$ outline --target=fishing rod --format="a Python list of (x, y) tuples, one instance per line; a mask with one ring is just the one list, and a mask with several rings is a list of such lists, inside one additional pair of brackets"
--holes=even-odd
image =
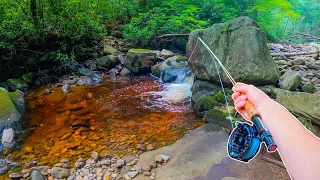
[[(236, 127), (232, 131), (229, 137), (228, 142), (228, 153), (231, 158), (243, 162), (248, 162), (254, 158), (258, 153), (260, 149), (262, 143), (264, 143), (267, 148), (267, 152), (273, 152), (277, 150), (277, 146), (274, 142), (272, 138), (271, 134), (264, 126), (261, 120), (262, 117), (260, 113), (253, 105), (249, 100), (247, 100), (244, 108), (245, 108), (248, 114), (249, 118), (252, 122), (252, 125), (247, 122), (242, 122), (238, 121), (235, 123)], [(203, 40), (199, 36), (198, 39), (204, 46), (209, 52), (214, 62), (217, 62), (223, 70), (226, 75), (231, 82), (234, 87), (236, 85), (236, 81), (232, 77), (228, 71), (217, 57)], [(217, 69), (221, 85), (223, 85), (218, 69)], [(226, 99), (226, 95), (224, 93), (225, 97)]]

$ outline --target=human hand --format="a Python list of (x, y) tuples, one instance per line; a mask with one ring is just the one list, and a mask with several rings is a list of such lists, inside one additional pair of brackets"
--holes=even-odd
[(235, 101), (235, 107), (240, 114), (246, 119), (249, 120), (248, 112), (245, 110), (246, 101), (250, 101), (252, 104), (261, 114), (263, 117), (264, 111), (266, 108), (266, 103), (268, 103), (272, 101), (266, 94), (259, 89), (252, 85), (248, 85), (243, 83), (237, 83), (233, 88), (234, 93), (232, 95), (233, 100)]

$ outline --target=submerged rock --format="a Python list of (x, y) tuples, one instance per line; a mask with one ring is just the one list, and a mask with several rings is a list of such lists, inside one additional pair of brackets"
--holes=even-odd
[(150, 72), (151, 68), (154, 64), (154, 61), (157, 57), (159, 53), (158, 51), (154, 51), (146, 49), (130, 49), (127, 54), (126, 58), (125, 59), (125, 66), (132, 71), (132, 72), (137, 74), (148, 73)]
[[(237, 81), (259, 85), (264, 84), (274, 84), (280, 78), (280, 72), (277, 66), (271, 57), (268, 48), (266, 35), (260, 28), (255, 21), (247, 17), (241, 17), (228, 21), (225, 23), (216, 24), (209, 28), (204, 30), (196, 30), (190, 33), (189, 40), (186, 48), (188, 57), (190, 58), (189, 63), (190, 67), (199, 79), (212, 81), (220, 84), (214, 62), (207, 50), (198, 40), (198, 36), (204, 41), (220, 60), (224, 64), (226, 68), (234, 78)], [(221, 68), (219, 67), (223, 83), (231, 85), (231, 83), (224, 73), (221, 73)], [(194, 53), (191, 58), (190, 56), (195, 47)], [(197, 42), (198, 42), (198, 46), (195, 48)]]
[(16, 108), (7, 90), (3, 88), (0, 88), (0, 128), (0, 132), (6, 127), (11, 127), (13, 124), (18, 123), (21, 117), (21, 115)]
[(8, 79), (7, 81), (10, 88), (14, 90), (17, 90), (26, 91), (28, 87), (27, 83), (25, 81), (18, 79)]
[(292, 91), (299, 87), (302, 81), (302, 78), (299, 72), (297, 71), (289, 70), (280, 77), (280, 88), (283, 89)]

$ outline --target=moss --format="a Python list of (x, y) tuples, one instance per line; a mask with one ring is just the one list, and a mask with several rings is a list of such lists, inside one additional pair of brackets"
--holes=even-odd
[(28, 86), (26, 82), (20, 79), (8, 79), (7, 81), (10, 88), (14, 90), (18, 90), (16, 89), (24, 91), (27, 90)]
[(18, 98), (22, 95), (21, 94), (17, 92), (9, 92), (9, 96), (13, 99)]
[(180, 63), (183, 62), (187, 61), (186, 60), (185, 58), (179, 55), (176, 57), (176, 61)]
[(304, 118), (301, 118), (301, 117), (297, 119), (309, 130), (313, 133), (316, 134), (317, 132), (318, 131), (314, 128), (316, 127), (313, 127), (310, 121)]
[(215, 98), (214, 96), (207, 96), (203, 98), (197, 102), (195, 106), (197, 107), (195, 108), (198, 112), (202, 112), (207, 111), (210, 109), (214, 108), (215, 106), (219, 106), (220, 104)]
[(217, 101), (221, 103), (225, 103), (225, 98), (224, 94), (220, 91), (216, 93), (215, 92), (214, 96)]
[(315, 88), (313, 85), (314, 84), (308, 83), (307, 83), (303, 85), (302, 90), (303, 92), (312, 93), (314, 92)]
[(130, 49), (130, 52), (149, 52), (151, 50), (147, 49)]
[(170, 60), (165, 63), (169, 66), (172, 66), (172, 62)]
[[(211, 109), (205, 114), (205, 118), (206, 122), (211, 123), (213, 123), (221, 126), (230, 130), (232, 130), (232, 126), (230, 121), (227, 118), (228, 114), (215, 109)], [(233, 122), (233, 119), (232, 120)]]

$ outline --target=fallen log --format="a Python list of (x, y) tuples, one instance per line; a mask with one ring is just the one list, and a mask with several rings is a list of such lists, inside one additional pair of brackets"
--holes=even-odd
[(319, 52), (315, 51), (312, 51), (308, 52), (297, 52), (289, 53), (285, 52), (277, 53), (271, 53), (271, 57), (272, 55), (273, 57), (283, 55), (287, 57), (290, 56), (305, 55), (317, 54)]
[(189, 34), (162, 34), (164, 35), (156, 36), (159, 38), (189, 38)]

